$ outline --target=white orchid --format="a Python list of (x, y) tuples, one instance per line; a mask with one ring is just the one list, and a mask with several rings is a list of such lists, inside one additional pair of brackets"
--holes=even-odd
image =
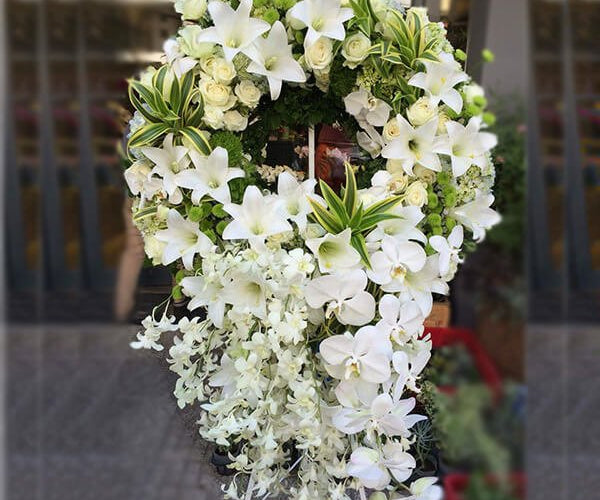
[(404, 451), (401, 444), (389, 441), (383, 446), (382, 451), (364, 447), (360, 447), (353, 451), (347, 469), (348, 474), (357, 478), (365, 487), (380, 490), (389, 485), (391, 478), (390, 473), (398, 482), (402, 482), (409, 478), (416, 465), (415, 459), (411, 455)]
[(448, 141), (442, 147), (441, 152), (450, 156), (451, 160), (453, 176), (457, 177), (461, 176), (468, 170), (471, 165), (476, 165), (482, 168), (486, 167), (488, 160), (486, 153), (497, 145), (497, 137), (493, 134), (486, 132), (480, 132), (481, 122), (481, 117), (472, 117), (466, 126), (454, 121), (447, 121), (445, 125), (448, 135)]
[(429, 242), (431, 246), (439, 255), (439, 267), (441, 276), (444, 276), (451, 271), (451, 267), (461, 262), (459, 254), (463, 241), (463, 227), (460, 225), (456, 225), (452, 230), (447, 239), (439, 235), (430, 236)]
[(341, 274), (333, 274), (319, 277), (314, 279), (307, 285), (305, 292), (307, 304), (313, 308), (320, 308), (327, 303), (326, 318), (334, 314), (340, 323), (347, 325), (361, 326), (372, 320), (375, 313), (375, 300), (372, 295), (365, 290), (368, 281), (366, 273), (358, 268)]
[(322, 273), (329, 273), (337, 271), (341, 271), (354, 268), (360, 263), (361, 259), (360, 255), (356, 249), (350, 243), (352, 233), (350, 227), (338, 234), (326, 233), (323, 237), (305, 240), (306, 246), (310, 249), (318, 260), (319, 268)]
[(468, 80), (468, 75), (461, 70), (460, 67), (451, 54), (441, 53), (440, 55), (440, 61), (423, 61), (426, 71), (415, 74), (408, 82), (409, 85), (423, 89), (432, 106), (436, 106), (440, 101), (446, 103), (455, 113), (461, 113), (463, 102), (461, 95), (454, 87), (460, 83)]
[(382, 383), (388, 380), (391, 374), (390, 365), (390, 360), (387, 354), (376, 341), (380, 336), (376, 328), (372, 326), (366, 326), (359, 329), (354, 336), (349, 331), (342, 335), (336, 335), (327, 338), (320, 343), (319, 351), (325, 362), (325, 367), (328, 373), (336, 379), (359, 384), (375, 384)]
[(494, 201), (494, 196), (491, 194), (477, 193), (476, 198), (472, 201), (460, 206), (450, 209), (448, 215), (472, 231), (474, 241), (481, 241), (484, 239), (486, 230), (499, 223), (501, 219), (500, 215), (490, 207)]
[(389, 394), (385, 393), (376, 396), (367, 407), (351, 408), (338, 408), (332, 416), (332, 423), (337, 429), (346, 434), (355, 434), (359, 432), (366, 431), (371, 441), (375, 433), (390, 436), (410, 437), (409, 429), (416, 423), (426, 419), (426, 417), (414, 414), (408, 415), (415, 407), (415, 399), (395, 400)]
[(402, 115), (398, 114), (396, 118), (400, 132), (398, 136), (394, 138), (383, 148), (381, 153), (384, 158), (396, 160), (400, 162), (406, 174), (413, 175), (413, 169), (415, 165), (420, 165), (434, 171), (442, 171), (441, 163), (437, 153), (443, 150), (441, 142), (436, 136), (438, 125), (438, 118), (436, 117), (415, 129)]
[(382, 127), (388, 122), (390, 113), (392, 110), (391, 106), (384, 101), (375, 97), (363, 88), (351, 93), (344, 97), (344, 103), (347, 112), (356, 118), (357, 122), (362, 126), (368, 124), (375, 127)]
[(225, 310), (225, 303), (222, 296), (223, 286), (215, 280), (210, 280), (204, 275), (198, 276), (191, 276), (183, 278), (180, 283), (183, 292), (186, 296), (191, 297), (187, 307), (191, 312), (199, 307), (207, 307), (207, 316), (217, 328), (223, 327), (223, 321)]
[(398, 378), (396, 384), (395, 392), (399, 394), (403, 391), (405, 386), (414, 392), (419, 392), (416, 382), (420, 374), (427, 364), (431, 356), (429, 348), (417, 351), (410, 359), (408, 354), (402, 351), (396, 351), (392, 357), (392, 364), (394, 371), (398, 374)]
[(424, 317), (418, 305), (413, 300), (407, 301), (402, 301), (397, 297), (390, 294), (386, 294), (380, 299), (378, 308), (381, 318), (376, 326), (380, 331), (384, 332), (387, 337), (397, 345), (402, 346), (406, 344), (409, 340), (423, 331), (423, 325)]
[(238, 372), (235, 366), (235, 361), (231, 359), (226, 352), (221, 359), (220, 369), (214, 372), (214, 373), (209, 379), (209, 385), (213, 387), (222, 387), (224, 396), (232, 394), (236, 387), (236, 377)]
[(411, 495), (407, 497), (404, 496), (393, 499), (395, 500), (442, 500), (444, 496), (442, 487), (436, 484), (435, 484), (439, 479), (435, 477), (422, 477), (411, 483), (409, 489)]
[(292, 230), (292, 226), (287, 222), (280, 199), (272, 196), (264, 196), (256, 186), (249, 186), (245, 189), (243, 200), (241, 205), (230, 203), (224, 205), (223, 209), (233, 217), (232, 221), (227, 225), (223, 232), (223, 239), (228, 240), (245, 239), (254, 245), (261, 245), (267, 237)]
[(381, 222), (378, 225), (372, 232), (367, 235), (367, 243), (373, 243), (381, 241), (386, 235), (394, 238), (399, 241), (406, 240), (414, 240), (426, 243), (428, 238), (416, 227), (424, 217), (419, 207), (413, 206), (406, 206), (396, 205), (390, 212), (398, 218), (391, 219)]
[(152, 147), (143, 147), (141, 150), (145, 157), (154, 163), (151, 174), (159, 175), (162, 179), (164, 189), (169, 197), (169, 201), (173, 204), (179, 204), (184, 199), (176, 181), (176, 175), (181, 171), (189, 167), (190, 159), (188, 155), (189, 149), (183, 146), (178, 146), (173, 144), (173, 134), (169, 133), (164, 137), (162, 148)]
[(417, 243), (410, 241), (400, 241), (388, 236), (384, 236), (381, 246), (381, 250), (374, 253), (371, 257), (371, 268), (367, 272), (370, 279), (375, 283), (380, 284), (383, 291), (390, 292), (397, 292), (403, 290), (405, 278), (408, 272), (416, 273), (424, 267), (426, 260), (426, 255), (422, 246)]
[(199, 224), (183, 217), (176, 209), (170, 209), (167, 216), (167, 229), (158, 231), (155, 236), (157, 240), (166, 243), (162, 257), (162, 264), (168, 265), (181, 258), (186, 269), (192, 269), (194, 257), (197, 255), (204, 257), (213, 251), (214, 245), (207, 235), (200, 230)]
[(228, 168), (228, 154), (227, 150), (221, 147), (216, 147), (208, 156), (204, 156), (195, 150), (190, 150), (189, 155), (195, 168), (187, 169), (177, 174), (175, 181), (180, 187), (187, 188), (192, 190), (191, 197), (192, 203), (198, 205), (204, 196), (208, 195), (216, 201), (222, 203), (229, 203), (231, 199), (228, 183), (233, 179), (244, 176), (244, 171), (239, 168)]
[(261, 35), (269, 30), (270, 24), (263, 20), (249, 17), (252, 6), (252, 0), (241, 0), (237, 10), (233, 10), (229, 4), (216, 0), (212, 0), (207, 7), (212, 19), (214, 26), (208, 27), (202, 30), (197, 37), (197, 42), (209, 42), (221, 45), (226, 59), (231, 61), (235, 55), (241, 52), (252, 58), (254, 54), (252, 45)]
[(279, 197), (283, 202), (283, 207), (287, 214), (288, 218), (296, 224), (301, 232), (305, 231), (307, 224), (307, 217), (312, 211), (309, 201), (309, 196), (314, 197), (314, 189), (316, 185), (316, 179), (310, 179), (300, 182), (293, 175), (285, 171), (279, 175), (277, 187)]
[(308, 27), (303, 46), (308, 47), (315, 43), (322, 36), (328, 38), (343, 41), (345, 36), (345, 32), (344, 23), (354, 16), (352, 8), (341, 8), (341, 0), (304, 0), (297, 3), (287, 12), (290, 19), (296, 21), (302, 26)]
[(439, 264), (438, 255), (434, 254), (427, 257), (425, 264), (421, 270), (416, 272), (408, 271), (405, 276), (401, 288), (401, 299), (413, 298), (421, 310), (424, 317), (426, 317), (430, 314), (433, 302), (432, 292), (444, 295), (448, 293), (448, 286), (446, 282), (440, 278), (439, 271)]
[(299, 83), (306, 81), (306, 74), (298, 62), (294, 59), (285, 28), (280, 21), (276, 21), (273, 25), (266, 39), (259, 37), (255, 42), (256, 53), (249, 65), (247, 71), (251, 73), (262, 75), (266, 77), (269, 85), (272, 100), (277, 100), (280, 94), (283, 81)]

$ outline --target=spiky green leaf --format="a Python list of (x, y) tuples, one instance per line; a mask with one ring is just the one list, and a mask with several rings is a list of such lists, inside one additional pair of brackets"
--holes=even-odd
[(196, 147), (198, 151), (205, 155), (209, 155), (211, 153), (212, 149), (208, 140), (205, 134), (201, 131), (195, 127), (191, 126), (186, 126), (180, 130), (180, 133), (192, 143)]
[(169, 126), (163, 123), (152, 123), (142, 127), (132, 134), (128, 141), (128, 149), (154, 144), (159, 138), (170, 130)]

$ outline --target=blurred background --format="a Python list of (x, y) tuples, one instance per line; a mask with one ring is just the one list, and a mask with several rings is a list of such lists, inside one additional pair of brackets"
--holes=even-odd
[[(12, 499), (219, 499), (218, 476), (206, 459), (211, 452), (183, 422), (170, 395), (172, 380), (155, 358), (128, 349), (138, 321), (171, 290), (168, 272), (144, 267), (135, 287), (136, 265), (123, 258), (124, 248), (140, 253), (127, 229), (124, 186), (118, 148), (128, 116), (126, 79), (159, 60), (163, 42), (181, 23), (171, 0), (3, 0), (2, 34), (6, 48), (2, 72), (6, 82), (6, 104), (3, 111), (6, 310), (8, 324), (5, 349), (6, 373), (6, 497)], [(450, 300), (430, 323), (436, 349), (428, 374), (433, 385), (423, 399), (438, 415), (419, 430), (434, 445), (420, 449), (420, 462), (443, 476), (447, 500), (513, 500), (525, 498), (525, 470), (527, 474), (527, 499), (599, 498), (600, 337), (596, 327), (600, 319), (600, 55), (600, 1), (588, 0), (416, 0), (411, 3), (428, 7), (432, 20), (445, 22), (452, 44), (468, 53), (468, 72), (484, 86), (497, 120), (494, 130), (498, 135), (496, 202), (504, 220), (468, 259), (453, 284)], [(116, 288), (132, 305), (115, 321)], [(495, 60), (484, 64), (482, 50), (492, 50)]]

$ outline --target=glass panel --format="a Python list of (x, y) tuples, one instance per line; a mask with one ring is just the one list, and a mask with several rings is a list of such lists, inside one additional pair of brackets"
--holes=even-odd
[(48, 45), (51, 107), (54, 131), (54, 157), (59, 183), (61, 217), (66, 267), (74, 271), (80, 268), (81, 248), (80, 239), (80, 204), (79, 171), (80, 160), (79, 151), (79, 115), (77, 57), (77, 10), (71, 3), (51, 2), (48, 6)]
[(37, 5), (13, 2), (8, 3), (9, 51), (12, 61), (9, 73), (9, 80), (14, 129), (15, 158), (9, 159), (9, 166), (17, 178), (21, 203), (20, 214), (24, 239), (22, 251), (27, 269), (39, 269), (41, 241), (41, 202), (39, 182), (39, 118), (39, 108), (36, 102), (37, 88), (37, 67), (36, 46), (37, 42), (36, 17)]
[(535, 86), (537, 90), (537, 108), (539, 121), (541, 165), (532, 165), (532, 168), (542, 168), (546, 203), (547, 232), (549, 241), (549, 251), (553, 266), (557, 269), (562, 268), (564, 232), (564, 206), (563, 115), (562, 56), (562, 4), (549, 1), (534, 1), (532, 4), (531, 19), (533, 35), (533, 53)]
[(595, 35), (600, 14), (600, 4), (592, 2), (571, 2), (573, 37), (573, 47), (575, 71), (575, 95), (577, 110), (578, 132), (579, 132), (584, 186), (584, 194), (586, 205), (587, 225), (591, 263), (593, 269), (600, 269), (600, 69), (599, 40)]
[(85, 4), (84, 16), (86, 27), (86, 64), (87, 80), (90, 97), (90, 114), (92, 138), (92, 152), (97, 186), (98, 206), (103, 262), (107, 268), (116, 268), (126, 239), (123, 215), (123, 205), (125, 201), (121, 162), (117, 147), (124, 137), (126, 124), (130, 116), (127, 100), (127, 88), (126, 79), (134, 75), (147, 66), (158, 63), (163, 42), (177, 30), (179, 20), (170, 2), (151, 4), (89, 2)]

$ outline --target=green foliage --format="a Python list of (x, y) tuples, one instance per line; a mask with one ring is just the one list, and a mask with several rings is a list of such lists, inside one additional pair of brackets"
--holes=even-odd
[(506, 487), (502, 487), (487, 480), (483, 474), (475, 474), (470, 477), (468, 485), (464, 495), (465, 500), (517, 500), (519, 498), (507, 491), (506, 492)]
[(129, 81), (129, 97), (130, 101), (137, 111), (143, 115), (147, 123), (131, 135), (128, 142), (128, 149), (156, 144), (168, 133), (173, 133), (177, 141), (182, 142), (184, 138), (194, 145), (198, 150), (205, 154), (209, 154), (211, 149), (204, 133), (197, 128), (201, 123), (203, 115), (203, 106), (201, 96), (198, 89), (194, 85), (194, 72), (188, 72), (180, 78), (174, 77), (165, 64), (154, 73), (151, 84), (146, 84), (134, 79)]
[(492, 130), (498, 137), (498, 146), (493, 150), (496, 169), (496, 181), (494, 189), (495, 199), (495, 207), (502, 216), (502, 222), (490, 230), (486, 237), (486, 242), (512, 258), (519, 266), (523, 258), (525, 203), (525, 168), (524, 115), (521, 105), (511, 106), (503, 100), (498, 100), (495, 107), (500, 111), (498, 123)]
[(382, 221), (398, 218), (389, 211), (402, 200), (402, 196), (394, 196), (372, 204), (368, 209), (364, 209), (363, 204), (358, 202), (356, 178), (351, 166), (346, 163), (346, 180), (341, 199), (324, 181), (319, 180), (319, 185), (327, 206), (325, 207), (315, 200), (309, 199), (313, 212), (310, 217), (330, 233), (337, 234), (348, 228), (352, 230), (351, 244), (359, 253), (364, 264), (370, 268), (370, 263), (365, 240), (365, 236), (377, 226)]
[(210, 137), (210, 143), (213, 148), (222, 147), (228, 151), (228, 161), (229, 167), (239, 167), (242, 162), (243, 156), (243, 147), (242, 142), (239, 136), (231, 132), (225, 131), (217, 131)]

